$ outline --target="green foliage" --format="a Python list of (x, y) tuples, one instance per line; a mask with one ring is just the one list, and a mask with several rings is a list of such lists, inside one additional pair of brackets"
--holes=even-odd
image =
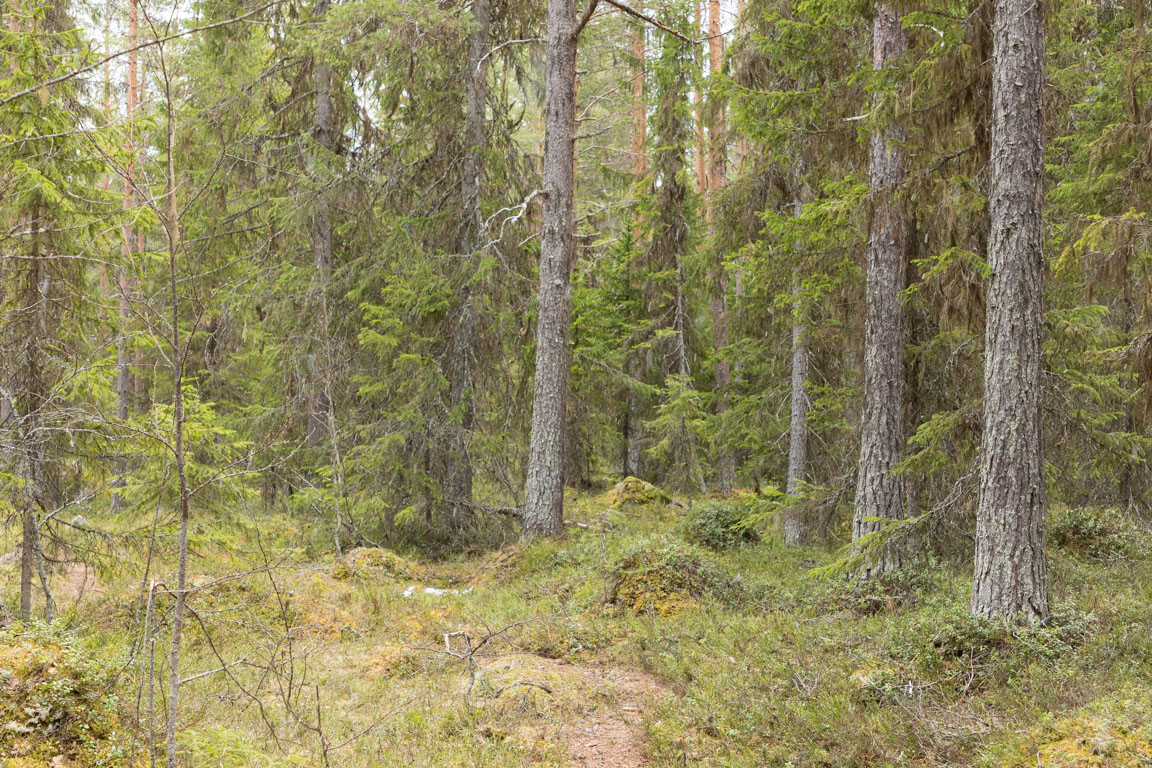
[(201, 730), (186, 730), (181, 735), (181, 746), (191, 765), (210, 765), (216, 768), (289, 768), (293, 766), (304, 766), (310, 764), (304, 756), (290, 757), (273, 756), (257, 748), (242, 733), (223, 727)]
[(1148, 537), (1129, 516), (1114, 508), (1080, 507), (1068, 507), (1052, 512), (1048, 522), (1048, 538), (1053, 545), (1066, 551), (1097, 559), (1128, 558), (1140, 557), (1148, 551)]
[(738, 500), (708, 500), (695, 504), (689, 513), (685, 526), (685, 536), (690, 542), (716, 550), (720, 550), (758, 543), (761, 538), (754, 526), (759, 504), (756, 499), (742, 499)]
[(1059, 663), (1068, 662), (1094, 631), (1095, 618), (1091, 615), (1057, 611), (1048, 625), (1019, 627), (993, 618), (974, 616), (959, 605), (924, 612), (917, 620), (915, 630), (909, 633), (905, 642), (895, 649), (895, 655), (913, 662), (920, 671), (937, 675), (948, 672), (960, 673), (951, 681), (960, 689), (973, 686), (1006, 685), (1027, 672), (1031, 665), (1053, 667)]

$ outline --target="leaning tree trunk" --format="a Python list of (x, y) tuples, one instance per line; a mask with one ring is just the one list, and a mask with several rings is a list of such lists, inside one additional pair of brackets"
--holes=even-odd
[(991, 271), (988, 287), (985, 345), (984, 415), (974, 574), (971, 609), (975, 615), (998, 615), (1031, 622), (1043, 620), (1049, 615), (1045, 516), (1045, 482), (1042, 457), (1041, 368), (1043, 262), (1042, 195), (1044, 147), (1043, 126), (1043, 94), (1045, 79), (1045, 5), (1033, 0), (995, 0), (994, 51), (989, 260)]
[[(904, 376), (903, 363), (905, 316), (900, 294), (906, 282), (906, 243), (909, 229), (906, 213), (898, 195), (907, 175), (903, 146), (907, 136), (904, 126), (897, 122), (871, 134), (870, 185), (874, 201), (867, 269), (863, 409), (853, 525), (853, 542), (884, 528), (886, 520), (903, 519), (906, 514), (903, 479), (892, 472), (902, 459), (904, 443)], [(896, 12), (881, 3), (875, 9), (873, 28), (873, 69), (886, 69), (907, 52), (909, 41)], [(864, 577), (877, 576), (900, 566), (902, 547), (894, 541), (870, 558), (859, 574)]]
[(563, 531), (564, 438), (570, 355), (568, 345), (570, 333), (570, 272), (574, 256), (574, 125), (577, 30), (574, 3), (569, 0), (548, 0), (545, 117), (545, 140), (543, 166), (543, 200), (534, 391), (522, 534), (526, 538), (543, 535), (558, 535)]

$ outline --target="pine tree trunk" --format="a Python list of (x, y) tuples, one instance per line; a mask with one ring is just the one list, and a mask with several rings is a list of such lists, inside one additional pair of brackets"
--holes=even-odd
[[(331, 222), (331, 203), (328, 189), (321, 188), (318, 192), (311, 224), (313, 252), (313, 287), (318, 297), (319, 323), (317, 343), (326, 353), (314, 352), (312, 359), (306, 442), (312, 449), (321, 447), (327, 434), (331, 403), (326, 381), (331, 374), (328, 370), (331, 362), (327, 353), (330, 343), (330, 313), (328, 295), (333, 259), (333, 236)], [(332, 101), (332, 70), (321, 57), (314, 62), (313, 77), (315, 93), (313, 108), (313, 136), (323, 151), (313, 154), (312, 161), (314, 168), (323, 168), (328, 155), (336, 151), (338, 145)], [(319, 20), (328, 12), (329, 0), (319, 0), (313, 11), (312, 17)], [(321, 173), (318, 178), (323, 185), (326, 176)]]
[(1045, 5), (1031, 0), (995, 0), (990, 218), (991, 226), (985, 345), (984, 412), (974, 574), (971, 610), (975, 615), (998, 615), (1031, 622), (1046, 619), (1049, 615), (1041, 404), (1043, 249), (1042, 197), (1044, 148), (1043, 119), (1045, 71)]
[[(805, 339), (806, 330), (803, 323), (794, 320), (792, 330), (789, 454), (786, 484), (786, 492), (789, 497), (797, 497), (802, 493), (807, 471), (808, 424), (809, 401), (807, 391), (808, 371), (808, 352)], [(801, 546), (809, 540), (810, 532), (802, 511), (796, 503), (786, 506), (782, 523), (784, 543), (788, 546)], [(793, 296), (800, 294), (800, 279), (793, 277)], [(797, 200), (796, 207), (799, 215), (800, 204)]]
[[(697, 193), (703, 196), (707, 193), (708, 185), (708, 178), (706, 164), (707, 140), (703, 117), (703, 97), (701, 88), (697, 87), (694, 92), (694, 113), (696, 128), (695, 168)], [(702, 32), (702, 13), (701, 4), (704, 0), (692, 0), (694, 15), (694, 28), (699, 37)]]
[[(626, 445), (624, 473), (625, 477), (642, 477), (643, 469), (642, 443), (643, 439), (643, 405), (641, 395), (633, 389), (628, 392), (628, 410), (625, 420), (626, 427), (625, 432)], [(646, 361), (636, 351), (632, 349), (628, 364), (628, 376), (636, 381), (642, 381), (645, 377)]]
[[(128, 46), (127, 79), (125, 95), (125, 109), (128, 131), (129, 155), (125, 168), (125, 186), (123, 204), (125, 218), (122, 228), (121, 254), (124, 262), (120, 268), (117, 282), (120, 328), (116, 343), (117, 373), (116, 381), (117, 401), (117, 419), (122, 422), (127, 420), (131, 411), (134, 388), (132, 366), (129, 356), (128, 342), (131, 317), (130, 297), (131, 293), (129, 273), (133, 254), (137, 249), (137, 236), (131, 220), (138, 201), (136, 186), (136, 158), (135, 123), (139, 90), (138, 83), (138, 53), (135, 49), (138, 42), (138, 5), (136, 0), (130, 0), (128, 8)], [(122, 455), (116, 458), (117, 479), (113, 482), (116, 487), (122, 487), (127, 466)], [(123, 506), (119, 491), (113, 491), (110, 501), (112, 510), (117, 511)]]
[[(711, 305), (714, 335), (716, 414), (722, 417), (729, 407), (728, 401), (731, 378), (731, 366), (725, 355), (729, 341), (728, 302), (727, 298), (728, 278), (723, 252), (714, 245), (715, 258)], [(726, 112), (724, 103), (719, 103), (712, 109), (710, 129), (708, 220), (710, 233), (715, 237), (719, 203), (718, 196), (726, 182), (727, 143), (726, 132)], [(711, 77), (718, 77), (723, 61), (723, 38), (721, 33), (719, 0), (709, 0), (709, 67)], [(724, 443), (717, 457), (716, 476), (717, 490), (723, 493), (731, 492), (735, 479), (735, 459), (732, 450)]]
[(455, 531), (473, 508), (473, 469), (471, 455), (471, 437), (475, 422), (474, 389), (475, 348), (478, 319), (476, 288), (471, 281), (483, 235), (481, 197), (483, 173), (482, 154), (486, 141), (485, 118), (487, 98), (487, 55), (491, 37), (490, 0), (474, 0), (472, 7), (473, 28), (470, 35), (465, 77), (466, 100), (465, 109), (466, 150), (463, 158), (461, 186), (465, 222), (460, 251), (467, 256), (458, 317), (453, 331), (446, 365), (449, 385), (449, 441), (441, 487), (446, 500), (450, 523)]
[[(647, 106), (645, 102), (645, 65), (646, 53), (644, 24), (639, 22), (634, 25), (633, 54), (635, 60), (632, 79), (633, 100), (632, 105), (632, 170), (635, 184), (648, 173), (648, 158), (646, 149), (647, 129)], [(643, 1), (635, 3), (638, 9), (643, 12)]]
[(563, 532), (564, 440), (570, 354), (570, 272), (576, 249), (573, 234), (574, 212), (574, 124), (576, 63), (575, 4), (569, 0), (548, 0), (544, 162), (543, 167), (543, 203), (533, 404), (522, 536), (558, 535)]
[(45, 228), (42, 205), (34, 202), (28, 218), (32, 231), (23, 302), (22, 348), (20, 357), (16, 415), (20, 423), (19, 432), (18, 461), (24, 486), (21, 500), (23, 504), (21, 549), (20, 602), (21, 619), (26, 622), (31, 618), (33, 579), (36, 572), (42, 571), (41, 554), (36, 508), (46, 506), (45, 472), (48, 468), (43, 423), (49, 396), (49, 387), (44, 378), (41, 355), (47, 330), (46, 308), (50, 298), (47, 293), (50, 282), (41, 248), (41, 233)]
[[(907, 175), (902, 145), (907, 139), (906, 129), (898, 122), (874, 132), (871, 138), (870, 185), (874, 201), (867, 266), (864, 386), (860, 453), (858, 461), (853, 530), (853, 542), (886, 526), (878, 519), (904, 519), (906, 512), (903, 479), (891, 472), (902, 459), (904, 443), (904, 372), (905, 314), (900, 294), (906, 283), (906, 246), (909, 228), (904, 206), (897, 198)], [(873, 24), (873, 68), (886, 69), (907, 52), (908, 38), (896, 13), (887, 5), (877, 4)], [(903, 550), (896, 541), (867, 564), (859, 575), (865, 577), (876, 576), (899, 567)]]

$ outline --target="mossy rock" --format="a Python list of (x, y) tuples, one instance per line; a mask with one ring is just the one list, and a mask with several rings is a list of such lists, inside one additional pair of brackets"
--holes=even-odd
[(604, 502), (608, 505), (616, 507), (631, 506), (643, 506), (653, 504), (667, 504), (671, 502), (671, 497), (659, 488), (645, 481), (630, 476), (618, 483), (604, 495)]
[(695, 548), (667, 538), (660, 537), (639, 542), (619, 558), (610, 577), (607, 599), (608, 603), (625, 607), (636, 614), (674, 615), (708, 595), (727, 595), (735, 589), (736, 583), (707, 561), (705, 555)]
[(128, 767), (136, 764), (126, 727), (117, 708), (118, 702), (113, 692), (114, 673), (110, 666), (104, 666), (70, 639), (41, 626), (25, 627), (17, 626), (0, 632), (0, 766), (37, 766), (66, 765), (75, 768), (86, 766)]
[(424, 579), (423, 568), (395, 553), (378, 548), (363, 547), (351, 551), (332, 565), (331, 577), (342, 580), (356, 577), (375, 575), (393, 578), (414, 579)]

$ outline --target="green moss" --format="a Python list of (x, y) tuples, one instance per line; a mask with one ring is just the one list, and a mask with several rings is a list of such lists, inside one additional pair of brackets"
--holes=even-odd
[(618, 483), (604, 496), (603, 501), (608, 505), (617, 507), (630, 506), (644, 506), (652, 504), (666, 504), (671, 502), (671, 497), (659, 488), (645, 481), (630, 476)]
[(100, 663), (68, 637), (38, 625), (27, 627), (18, 626), (0, 632), (0, 765), (48, 766), (51, 760), (63, 758), (72, 766), (126, 766), (135, 765), (124, 723), (117, 709), (117, 699), (113, 693), (113, 670)]
[(625, 607), (638, 614), (674, 615), (706, 595), (728, 595), (735, 590), (737, 584), (714, 565), (708, 562), (705, 555), (695, 548), (664, 537), (655, 537), (641, 541), (623, 553), (616, 563), (609, 581), (608, 602)]
[(364, 576), (375, 575), (394, 578), (420, 579), (424, 577), (423, 570), (417, 565), (395, 553), (378, 548), (358, 548), (348, 553), (342, 558), (334, 563), (331, 570), (332, 577), (338, 579), (347, 579)]

